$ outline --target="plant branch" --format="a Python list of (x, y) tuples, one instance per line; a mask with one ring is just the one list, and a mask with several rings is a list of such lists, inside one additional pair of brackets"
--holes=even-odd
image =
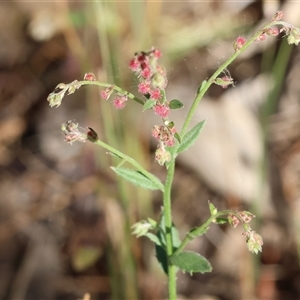
[(183, 136), (186, 132), (188, 128), (197, 108), (199, 104), (206, 92), (209, 88), (214, 82), (217, 77), (242, 53), (259, 37), (261, 33), (262, 33), (268, 28), (271, 26), (280, 25), (285, 26), (289, 26), (289, 24), (285, 22), (281, 21), (272, 21), (268, 23), (264, 26), (264, 27), (257, 31), (245, 44), (230, 57), (217, 69), (214, 73), (198, 90), (198, 92), (194, 100), (188, 113), (182, 128), (180, 135)]

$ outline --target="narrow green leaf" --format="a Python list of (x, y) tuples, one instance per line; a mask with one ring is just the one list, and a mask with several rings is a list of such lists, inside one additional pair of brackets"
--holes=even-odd
[(111, 167), (112, 170), (120, 176), (137, 186), (152, 190), (163, 190), (164, 188), (163, 184), (161, 182), (158, 178), (153, 175), (153, 178), (150, 179), (140, 172), (132, 169), (117, 167), (119, 168)]
[(161, 241), (158, 237), (158, 236), (152, 233), (149, 232), (144, 235), (150, 239), (150, 240), (156, 244), (156, 245), (161, 246)]
[(147, 100), (143, 106), (143, 111), (150, 109), (156, 104), (156, 101), (154, 100)]
[(224, 218), (220, 217), (215, 219), (215, 223), (220, 224), (224, 224), (228, 223), (228, 218)]
[(212, 267), (208, 260), (204, 257), (198, 253), (189, 251), (184, 251), (186, 252), (182, 252), (177, 255), (173, 255), (170, 259), (172, 263), (183, 271), (185, 272), (189, 272), (191, 274), (198, 272), (199, 273), (203, 273), (210, 272), (212, 271)]
[(176, 132), (174, 135), (174, 136), (179, 143), (181, 143), (181, 135), (180, 137), (179, 133)]
[(204, 80), (199, 87), (197, 91), (197, 94), (199, 94), (203, 88), (207, 83), (207, 80)]
[(215, 215), (218, 211), (214, 204), (212, 204), (209, 200), (208, 205), (209, 203), (209, 208), (211, 216)]
[(183, 152), (184, 151), (194, 144), (200, 133), (206, 121), (204, 120), (197, 124), (189, 131), (183, 136), (182, 141), (182, 142), (179, 147), (177, 153)]
[(183, 103), (177, 99), (174, 99), (170, 101), (169, 104), (170, 109), (179, 109), (184, 107)]

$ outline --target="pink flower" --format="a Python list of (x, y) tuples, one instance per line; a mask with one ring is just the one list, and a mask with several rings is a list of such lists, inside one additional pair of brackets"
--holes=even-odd
[(113, 86), (109, 87), (101, 91), (100, 94), (101, 98), (105, 100), (108, 100), (111, 95), (113, 91), (113, 87), (111, 87)]
[(154, 125), (152, 129), (152, 135), (155, 139), (160, 140), (161, 130), (161, 126), (157, 125)]
[(130, 60), (129, 67), (132, 71), (137, 72), (140, 68), (140, 62), (136, 59), (138, 58), (134, 58)]
[(169, 107), (163, 104), (157, 103), (159, 104), (157, 104), (153, 107), (155, 114), (159, 115), (160, 117), (165, 118), (169, 115), (170, 109)]
[(162, 56), (161, 51), (157, 50), (159, 49), (154, 49), (153, 52), (154, 57), (158, 59), (159, 58)]
[(155, 89), (150, 91), (150, 98), (154, 100), (160, 100), (161, 98), (161, 90), (159, 88), (155, 88)]
[(84, 80), (89, 81), (96, 81), (96, 77), (95, 76), (93, 73), (86, 73), (84, 76)]
[(239, 36), (235, 41), (233, 45), (235, 51), (237, 51), (241, 49), (246, 42), (246, 39), (243, 37)]
[(266, 34), (270, 35), (271, 36), (277, 36), (280, 32), (278, 28), (274, 27), (273, 28), (271, 27), (266, 30)]
[(276, 12), (272, 19), (272, 21), (278, 21), (283, 20), (281, 19), (285, 16), (284, 15), (283, 11), (280, 11)]
[(142, 77), (146, 79), (150, 79), (151, 75), (152, 77), (152, 72), (150, 68), (149, 67), (145, 67), (141, 72), (142, 73), (140, 73)]
[(148, 94), (150, 91), (150, 83), (146, 81), (145, 82), (141, 82), (138, 86), (138, 91), (143, 94)]
[(265, 33), (261, 33), (256, 39), (255, 41), (257, 42), (264, 41), (266, 37), (265, 38)]
[(125, 97), (124, 95), (122, 96), (116, 96), (113, 101), (113, 105), (114, 105), (116, 109), (123, 109), (125, 106), (128, 99), (126, 95)]
[(232, 78), (229, 76), (222, 76), (224, 77), (219, 77), (215, 79), (214, 83), (220, 86), (225, 89), (227, 89), (229, 85), (233, 85), (234, 87), (234, 83), (233, 78)]

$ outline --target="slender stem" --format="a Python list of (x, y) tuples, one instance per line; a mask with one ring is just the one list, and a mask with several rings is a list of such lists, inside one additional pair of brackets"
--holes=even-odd
[(165, 223), (166, 241), (168, 264), (168, 291), (170, 300), (174, 300), (177, 298), (176, 293), (176, 276), (177, 268), (171, 262), (169, 258), (173, 255), (173, 251), (172, 228), (172, 221), (171, 198), (171, 189), (174, 175), (175, 165), (175, 159), (173, 159), (170, 164), (168, 169), (167, 176), (165, 183), (165, 188), (163, 197), (164, 211)]
[(129, 96), (127, 97), (142, 105), (144, 105), (145, 102), (142, 100), (138, 98), (131, 93), (127, 91), (124, 90), (118, 86), (114, 84), (107, 83), (103, 83), (98, 81), (92, 81), (82, 80), (84, 81), (79, 81), (77, 82), (81, 85), (94, 85), (107, 88), (112, 87), (113, 87), (114, 90), (121, 93), (122, 94)]
[(189, 233), (188, 232), (178, 248), (176, 250), (174, 253), (174, 255), (176, 255), (180, 253), (190, 241), (192, 241), (194, 238), (199, 236), (205, 233), (207, 230), (209, 226), (215, 219), (224, 215), (226, 215), (233, 211), (228, 210), (224, 210), (219, 212), (214, 215), (210, 216), (203, 224), (195, 229), (192, 229)]
[(220, 75), (222, 71), (224, 71), (227, 67), (229, 65), (243, 52), (259, 37), (261, 33), (263, 33), (265, 29), (269, 28), (270, 26), (279, 25), (286, 25), (286, 23), (285, 22), (277, 21), (274, 21), (267, 23), (264, 27), (256, 32), (245, 44), (230, 57), (224, 62), (206, 82), (198, 91), (198, 92), (194, 100), (183, 125), (181, 132), (181, 136), (183, 136), (186, 132), (188, 128), (194, 114), (198, 106), (204, 95), (208, 89), (214, 82), (216, 78)]

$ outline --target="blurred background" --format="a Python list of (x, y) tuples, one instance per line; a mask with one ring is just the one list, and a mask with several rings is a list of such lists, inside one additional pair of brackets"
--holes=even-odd
[[(143, 238), (137, 239), (131, 235), (131, 225), (147, 217), (158, 219), (162, 203), (161, 194), (136, 188), (117, 178), (110, 168), (116, 161), (103, 150), (90, 143), (65, 144), (60, 129), (61, 123), (73, 119), (84, 128), (92, 127), (103, 140), (131, 156), (163, 180), (165, 176), (165, 170), (154, 162), (155, 145), (150, 136), (150, 128), (160, 120), (149, 112), (142, 113), (139, 104), (129, 103), (123, 111), (116, 111), (109, 102), (100, 99), (98, 87), (85, 87), (64, 99), (62, 106), (51, 110), (46, 99), (58, 83), (80, 79), (88, 72), (93, 72), (100, 81), (114, 83), (136, 94), (137, 81), (128, 69), (128, 62), (136, 51), (147, 50), (154, 46), (163, 52), (161, 63), (165, 65), (169, 78), (168, 99), (177, 98), (185, 104), (185, 108), (171, 115), (179, 128), (201, 82), (212, 74), (233, 52), (232, 43), (240, 35), (247, 37), (270, 19), (277, 10), (284, 10), (284, 20), (300, 27), (300, 3), (296, 1), (211, 1), (4, 1), (0, 2), (0, 238), (0, 299), (18, 300), (23, 299), (85, 299), (166, 299), (166, 277), (156, 260), (153, 244)], [(263, 253), (256, 256), (248, 252), (240, 229), (213, 225), (205, 236), (195, 240), (187, 247), (207, 257), (214, 268), (211, 274), (178, 274), (179, 299), (225, 300), (244, 299), (300, 299), (299, 245), (300, 181), (300, 104), (299, 100), (300, 52), (298, 47), (288, 46), (282, 36), (255, 43), (223, 73), (234, 78), (236, 85), (225, 90), (215, 85), (211, 88), (196, 113), (194, 122), (208, 120), (199, 141), (188, 151), (179, 156), (172, 197), (174, 221), (182, 237), (191, 227), (200, 225), (209, 215), (208, 200), (221, 209), (246, 209), (257, 215), (252, 227), (264, 237)]]

